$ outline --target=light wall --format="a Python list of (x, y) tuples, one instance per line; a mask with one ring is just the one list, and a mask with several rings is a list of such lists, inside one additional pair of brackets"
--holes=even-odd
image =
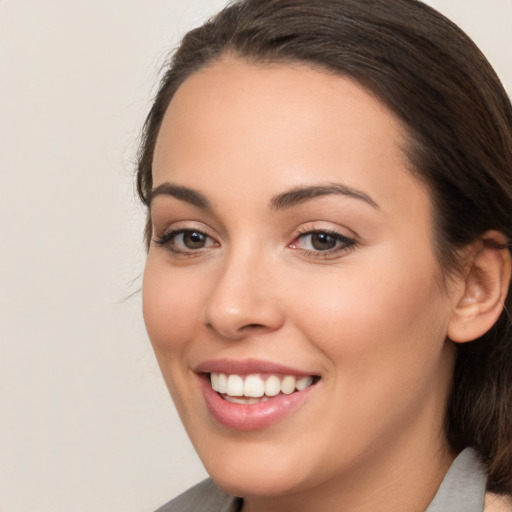
[[(149, 512), (205, 475), (184, 433), (163, 384), (143, 328), (139, 293), (123, 300), (139, 288), (144, 259), (141, 235), (143, 213), (134, 197), (132, 175), (137, 135), (148, 106), (155, 78), (167, 50), (175, 45), (180, 35), (225, 3), (220, 0), (107, 0), (86, 2), (75, 0), (0, 0), (0, 235), (0, 512)], [(512, 87), (512, 0), (431, 0), (431, 4), (446, 12), (470, 33), (488, 55), (510, 91)]]

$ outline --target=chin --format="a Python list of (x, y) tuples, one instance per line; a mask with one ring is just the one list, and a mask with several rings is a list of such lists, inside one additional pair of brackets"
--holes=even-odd
[(211, 477), (220, 488), (229, 494), (242, 497), (253, 496), (267, 497), (290, 494), (306, 486), (309, 476), (306, 468), (307, 464), (302, 464), (304, 458), (298, 445), (294, 454), (278, 448), (274, 442), (267, 443), (261, 440), (241, 440), (239, 435), (235, 433), (232, 440), (228, 443), (218, 442), (216, 448), (212, 448), (212, 443), (207, 446), (195, 446), (207, 471)]
[[(294, 493), (294, 491), (302, 487), (302, 477), (287, 469), (275, 467), (270, 468), (269, 465), (259, 466), (248, 464), (242, 469), (234, 467), (228, 468), (216, 468), (210, 472), (210, 476), (221, 489), (231, 495), (242, 497), (258, 496), (259, 497), (268, 497), (281, 496)], [(289, 478), (293, 475), (292, 479)]]

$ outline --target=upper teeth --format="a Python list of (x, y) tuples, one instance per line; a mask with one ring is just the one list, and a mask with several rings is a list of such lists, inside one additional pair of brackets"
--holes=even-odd
[(277, 395), (281, 392), (285, 394), (291, 394), (296, 390), (300, 391), (306, 388), (312, 384), (313, 380), (313, 376), (308, 376), (297, 378), (291, 375), (280, 377), (276, 375), (271, 375), (265, 378), (252, 374), (244, 377), (234, 374), (229, 375), (222, 373), (211, 373), (210, 376), (212, 388), (217, 392), (231, 396), (242, 396), (258, 398), (265, 396), (273, 396)]

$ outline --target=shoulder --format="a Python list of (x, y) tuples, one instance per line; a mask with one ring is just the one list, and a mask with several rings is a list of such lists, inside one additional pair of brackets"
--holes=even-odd
[(217, 487), (211, 479), (206, 479), (183, 493), (157, 510), (156, 512), (236, 512), (238, 499), (227, 494)]

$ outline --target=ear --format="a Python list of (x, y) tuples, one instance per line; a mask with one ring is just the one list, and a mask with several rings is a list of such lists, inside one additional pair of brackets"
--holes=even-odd
[(455, 342), (461, 343), (473, 340), (483, 335), (492, 327), (499, 317), (503, 309), (511, 278), (511, 252), (506, 248), (507, 238), (499, 231), (488, 231), (470, 247), (466, 268), (461, 289), (456, 306), (449, 322), (447, 334), (448, 338)]

